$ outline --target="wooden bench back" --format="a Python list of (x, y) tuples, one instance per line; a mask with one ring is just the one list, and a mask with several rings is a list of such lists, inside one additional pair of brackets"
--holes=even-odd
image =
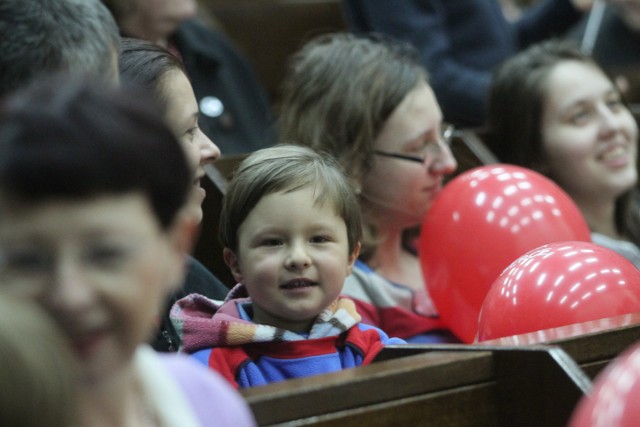
[[(320, 376), (291, 380), (243, 391), (260, 425), (369, 426), (403, 425), (490, 426), (564, 426), (577, 402), (590, 386), (590, 380), (609, 361), (640, 338), (640, 316), (615, 320), (611, 330), (601, 330), (597, 327), (583, 335), (567, 337), (543, 344), (513, 346), (506, 340), (473, 345), (412, 345), (387, 347), (379, 356), (378, 360), (371, 365)], [(565, 331), (551, 336), (557, 337), (570, 333)]]

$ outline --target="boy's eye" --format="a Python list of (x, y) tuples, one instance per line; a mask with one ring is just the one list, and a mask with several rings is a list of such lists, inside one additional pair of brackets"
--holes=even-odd
[(311, 238), (311, 242), (314, 243), (321, 243), (328, 242), (330, 239), (328, 237), (324, 236), (315, 236)]
[(271, 239), (265, 239), (262, 241), (262, 245), (265, 246), (278, 246), (282, 244), (282, 240), (273, 238), (269, 238)]

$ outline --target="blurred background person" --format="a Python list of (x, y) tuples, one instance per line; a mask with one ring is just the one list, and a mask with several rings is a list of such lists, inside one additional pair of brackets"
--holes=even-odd
[(181, 58), (192, 85), (200, 111), (199, 123), (203, 132), (219, 146), (224, 155), (249, 152), (275, 144), (275, 134), (271, 109), (265, 90), (259, 83), (249, 63), (225, 35), (197, 19), (197, 1), (191, 0), (101, 0), (113, 13), (123, 35), (143, 39), (165, 47)]
[(640, 0), (597, 0), (593, 10), (570, 32), (570, 38), (579, 41), (583, 50), (593, 56), (605, 70), (609, 72), (615, 79), (616, 83), (624, 92), (626, 101), (636, 104), (640, 102)]
[(582, 11), (589, 8), (591, 0), (541, 0), (511, 23), (503, 13), (502, 6), (498, 0), (399, 0), (391, 2), (386, 0), (343, 0), (345, 15), (350, 29), (358, 33), (379, 32), (410, 43), (418, 49), (422, 64), (430, 74), (430, 83), (442, 108), (445, 120), (459, 127), (483, 127), (486, 119), (486, 104), (492, 72), (495, 67), (524, 47), (554, 35), (562, 34), (579, 20)]
[(595, 61), (569, 42), (549, 41), (529, 48), (503, 64), (496, 73), (491, 90), (489, 108), (489, 146), (501, 161), (530, 168), (550, 178), (566, 191), (580, 209), (591, 229), (593, 242), (619, 252), (640, 268), (640, 208), (638, 196), (638, 126), (631, 113), (623, 101), (619, 89)]

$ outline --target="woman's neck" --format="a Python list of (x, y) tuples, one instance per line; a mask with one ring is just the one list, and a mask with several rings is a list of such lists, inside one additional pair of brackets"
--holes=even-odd
[(79, 425), (94, 427), (125, 427), (153, 425), (153, 419), (145, 402), (142, 390), (139, 384), (133, 368), (133, 364), (119, 373), (110, 377), (105, 383), (93, 383), (81, 388), (79, 403)]
[(615, 215), (615, 200), (604, 202), (577, 202), (588, 225), (592, 231), (605, 235), (612, 238), (619, 239), (622, 237), (618, 231), (616, 226)]
[(403, 230), (378, 230), (378, 244), (375, 251), (372, 256), (368, 261), (369, 265), (385, 278), (395, 283), (402, 284), (411, 288), (419, 289), (424, 287), (424, 282), (418, 257), (417, 257), (403, 248)]

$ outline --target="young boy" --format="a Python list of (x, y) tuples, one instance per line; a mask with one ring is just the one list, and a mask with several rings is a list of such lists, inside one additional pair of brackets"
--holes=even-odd
[(402, 344), (403, 340), (389, 337), (379, 329), (361, 324), (353, 302), (339, 296), (345, 279), (350, 273), (360, 249), (361, 226), (357, 201), (352, 188), (335, 161), (304, 147), (283, 145), (256, 151), (241, 163), (230, 185), (223, 203), (220, 225), (220, 237), (224, 247), (224, 258), (238, 283), (222, 305), (199, 295), (193, 294), (177, 302), (171, 313), (176, 329), (183, 334), (183, 350), (210, 367), (217, 370), (234, 385), (241, 388), (262, 385), (281, 380), (331, 372), (370, 363), (385, 344)]

